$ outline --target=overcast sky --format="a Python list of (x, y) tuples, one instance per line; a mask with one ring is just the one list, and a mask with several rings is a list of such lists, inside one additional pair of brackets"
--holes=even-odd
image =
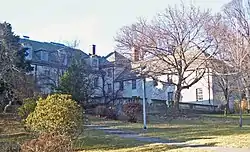
[[(131, 24), (136, 21), (137, 18), (142, 16), (151, 19), (156, 13), (161, 11), (169, 5), (177, 4), (181, 2), (180, 0), (0, 0), (0, 21), (6, 21), (12, 24), (15, 33), (21, 36), (26, 35), (30, 37), (30, 39), (41, 41), (49, 41), (60, 42), (71, 41), (76, 39), (80, 40), (80, 44), (79, 48), (88, 53), (90, 49), (90, 45), (95, 44), (97, 45), (97, 55), (105, 55), (112, 51), (113, 51), (115, 43), (113, 39), (117, 32), (122, 26)], [(223, 5), (229, 2), (229, 0), (183, 0), (183, 2), (187, 4), (191, 2), (195, 5), (199, 6), (203, 9), (207, 8), (212, 9), (213, 12), (218, 12)]]

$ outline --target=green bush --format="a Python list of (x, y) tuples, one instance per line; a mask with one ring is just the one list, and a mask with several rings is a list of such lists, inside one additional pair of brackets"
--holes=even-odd
[(39, 136), (38, 139), (34, 139), (30, 141), (24, 143), (21, 147), (21, 152), (73, 152), (71, 141), (69, 137), (63, 135), (59, 135), (51, 133), (44, 133)]
[(49, 96), (45, 99), (39, 99), (39, 100), (35, 109), (27, 118), (26, 121), (26, 127), (34, 131), (40, 132), (56, 132), (60, 134), (73, 135), (80, 132), (83, 124), (83, 112), (80, 107), (81, 106), (77, 105), (76, 101), (72, 100), (70, 95), (56, 94), (53, 95)]
[(26, 119), (30, 113), (32, 113), (34, 111), (37, 104), (36, 101), (38, 99), (34, 98), (28, 98), (24, 100), (22, 106), (21, 105), (18, 109), (18, 114), (22, 119)]

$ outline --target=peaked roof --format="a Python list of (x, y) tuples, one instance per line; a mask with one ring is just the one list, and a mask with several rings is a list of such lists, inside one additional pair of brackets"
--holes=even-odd
[(28, 39), (24, 39), (20, 38), (20, 43), (24, 43), (23, 44), (32, 46), (32, 48), (34, 51), (43, 50), (50, 52), (56, 51), (57, 50), (64, 49), (70, 51), (77, 51), (75, 52), (81, 53), (81, 54), (84, 58), (86, 57), (90, 57), (87, 54), (82, 51), (81, 50), (72, 48), (59, 43), (51, 42), (41, 42), (33, 40)]
[(141, 78), (135, 73), (137, 72), (132, 71), (128, 68), (124, 68), (126, 69), (115, 79), (115, 82), (124, 81), (135, 79)]

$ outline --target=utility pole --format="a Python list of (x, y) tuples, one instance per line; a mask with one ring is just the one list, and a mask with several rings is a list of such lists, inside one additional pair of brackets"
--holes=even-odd
[(143, 122), (144, 126), (143, 129), (146, 130), (147, 129), (146, 118), (146, 98), (145, 100), (146, 96), (146, 92), (145, 94), (146, 90), (145, 85), (145, 77), (141, 78), (143, 79), (142, 84), (143, 98)]
[(115, 98), (115, 92), (114, 88), (115, 90), (114, 86), (114, 82), (115, 70), (115, 61), (114, 60), (113, 65), (112, 69), (113, 67), (112, 72), (112, 91), (113, 89), (112, 93), (112, 97), (113, 99), (112, 98), (113, 104), (114, 106)]

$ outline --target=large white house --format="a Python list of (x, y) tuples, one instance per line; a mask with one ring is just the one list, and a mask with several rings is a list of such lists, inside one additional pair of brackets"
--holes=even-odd
[[(132, 69), (134, 63), (133, 59), (127, 58), (117, 52), (111, 52), (108, 56), (99, 58), (99, 60), (106, 60), (106, 66), (103, 65), (102, 70), (109, 74), (104, 79), (107, 86), (106, 90), (114, 95), (110, 97), (115, 103), (122, 103), (135, 100), (142, 100), (143, 94), (142, 90), (143, 78)], [(181, 93), (181, 107), (215, 109), (213, 108), (223, 104), (222, 100), (223, 94), (217, 84), (211, 69), (207, 68), (205, 73), (201, 80), (188, 89), (184, 89)], [(162, 83), (149, 77), (145, 78), (145, 94), (146, 100), (148, 104), (160, 103), (164, 103), (168, 105), (172, 104), (176, 87), (170, 83), (173, 81), (175, 81), (176, 77), (169, 75), (160, 75), (157, 79), (168, 83)], [(184, 74), (191, 74), (190, 79), (192, 79), (192, 75), (196, 78), (196, 72), (189, 71)], [(103, 81), (102, 82), (99, 76), (98, 86), (103, 86)]]
[[(86, 61), (91, 66), (93, 73), (93, 77), (94, 93), (92, 97), (92, 102), (102, 102), (118, 104), (136, 100), (142, 100), (143, 91), (142, 90), (143, 78), (133, 70), (134, 62), (136, 55), (132, 58), (128, 58), (117, 52), (112, 52), (104, 57), (96, 55), (97, 50), (95, 45), (92, 46), (92, 53), (87, 54), (80, 50), (71, 48), (61, 44), (50, 42), (52, 43), (34, 41), (26, 38), (19, 41), (23, 46), (28, 48), (29, 54), (27, 58), (32, 61), (32, 65), (35, 69), (32, 73), (35, 77), (37, 83), (43, 93), (48, 94), (54, 91), (52, 86), (57, 86), (60, 77), (70, 64), (71, 59), (76, 55), (79, 56)], [(221, 100), (222, 92), (215, 82), (216, 80), (213, 75), (212, 70), (213, 69), (207, 68), (206, 72), (202, 79), (188, 89), (184, 89), (181, 93), (181, 107), (207, 107), (211, 108), (222, 104)], [(149, 77), (145, 78), (145, 96), (148, 104), (160, 103), (169, 105), (173, 102), (176, 87), (170, 82), (175, 81), (176, 77), (169, 75), (159, 75), (157, 79), (168, 83), (160, 82)], [(196, 73), (191, 73), (195, 77)], [(187, 71), (185, 74), (189, 74)]]

